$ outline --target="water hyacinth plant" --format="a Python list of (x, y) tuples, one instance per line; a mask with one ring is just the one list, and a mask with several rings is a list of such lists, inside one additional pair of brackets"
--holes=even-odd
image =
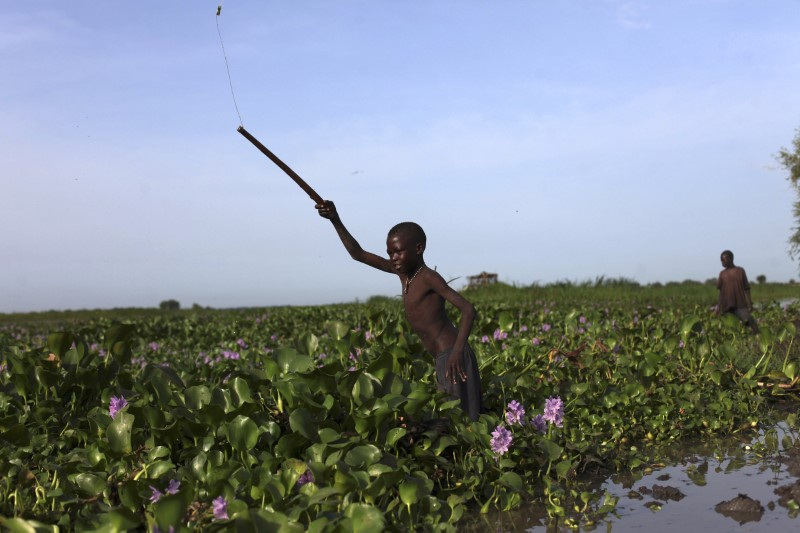
[[(539, 504), (564, 525), (566, 520), (594, 522), (612, 508), (592, 496), (582, 476), (594, 470), (636, 472), (658, 461), (658, 445), (714, 434), (757, 430), (772, 404), (796, 378), (795, 307), (766, 306), (758, 312), (762, 334), (754, 339), (736, 323), (707, 313), (704, 299), (648, 301), (568, 297), (569, 291), (542, 294), (521, 290), (496, 297), (491, 293), (470, 295), (480, 310), (471, 341), (481, 369), (485, 411), (475, 423), (462, 413), (459, 403), (436, 391), (434, 364), (406, 323), (400, 302), (390, 300), (336, 306), (217, 311), (209, 309), (128, 317), (118, 322), (104, 315), (26, 323), (0, 323), (0, 516), (22, 531), (45, 523), (66, 530), (220, 530), (230, 527), (253, 530), (263, 523), (282, 530), (458, 530), (467, 518), (483, 511)], [(514, 333), (493, 342), (496, 331)], [(110, 398), (107, 411), (97, 398)]]
[(112, 419), (116, 418), (117, 413), (127, 406), (129, 404), (123, 396), (118, 397), (113, 395), (110, 400), (109, 409), (109, 413)]
[(219, 496), (212, 501), (212, 505), (213, 515), (215, 519), (220, 520), (225, 520), (229, 519), (227, 508), (227, 502), (225, 498), (221, 496)]
[(499, 425), (492, 433), (490, 444), (492, 452), (498, 455), (502, 455), (508, 452), (510, 446), (513, 441), (513, 435), (508, 429), (501, 425)]
[(553, 424), (558, 427), (563, 426), (563, 418), (564, 414), (563, 409), (563, 403), (560, 397), (551, 397), (546, 400), (546, 403), (544, 409), (543, 419), (548, 422)]
[(513, 399), (508, 405), (506, 409), (505, 416), (506, 421), (511, 425), (520, 424), (524, 422), (525, 409), (520, 403)]

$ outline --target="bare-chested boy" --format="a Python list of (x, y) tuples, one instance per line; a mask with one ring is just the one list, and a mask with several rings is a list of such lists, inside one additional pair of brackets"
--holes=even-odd
[[(428, 352), (435, 356), (436, 375), (438, 388), (461, 400), (461, 407), (473, 420), (477, 420), (482, 408), (480, 380), (476, 358), (467, 341), (476, 315), (474, 306), (446, 283), (442, 276), (425, 265), (423, 256), (426, 246), (426, 237), (421, 227), (414, 222), (404, 222), (396, 225), (389, 231), (386, 242), (388, 259), (364, 250), (344, 226), (332, 201), (326, 201), (315, 206), (321, 216), (331, 221), (339, 237), (352, 258), (381, 271), (397, 274), (401, 282), (405, 316)], [(451, 322), (445, 310), (445, 301), (449, 302), (461, 312), (458, 328)]]

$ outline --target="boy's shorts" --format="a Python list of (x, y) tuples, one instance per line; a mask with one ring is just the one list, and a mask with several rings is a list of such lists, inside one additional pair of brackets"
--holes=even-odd
[(472, 420), (477, 420), (482, 409), (482, 399), (480, 379), (476, 357), (471, 347), (467, 344), (464, 350), (464, 355), (462, 366), (467, 377), (467, 381), (461, 381), (458, 377), (455, 384), (445, 378), (447, 360), (453, 350), (447, 350), (438, 354), (435, 362), (436, 370), (437, 388), (461, 400), (461, 408), (469, 415)]

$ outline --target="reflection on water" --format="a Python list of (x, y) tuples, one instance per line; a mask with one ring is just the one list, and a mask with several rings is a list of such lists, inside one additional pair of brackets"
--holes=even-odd
[[(665, 533), (675, 531), (712, 533), (769, 531), (773, 532), (800, 531), (800, 518), (791, 518), (797, 514), (779, 505), (775, 489), (798, 481), (797, 462), (789, 469), (785, 453), (756, 453), (765, 440), (764, 433), (755, 441), (730, 439), (712, 444), (679, 444), (669, 452), (663, 466), (643, 475), (626, 474), (613, 476), (601, 482), (599, 490), (609, 492), (619, 498), (615, 513), (591, 527), (582, 526), (581, 531), (596, 531)], [(548, 532), (572, 530), (548, 524), (543, 508), (530, 508), (507, 513), (493, 513), (480, 518), (467, 529), (474, 531), (515, 531)], [(750, 515), (743, 524), (716, 511), (717, 504), (737, 498), (741, 493), (758, 502), (764, 507), (763, 514)], [(788, 444), (798, 436), (781, 422), (770, 437), (777, 449), (782, 449), (783, 436), (789, 434)], [(671, 490), (663, 491), (664, 487), (675, 489), (685, 496), (681, 497)]]

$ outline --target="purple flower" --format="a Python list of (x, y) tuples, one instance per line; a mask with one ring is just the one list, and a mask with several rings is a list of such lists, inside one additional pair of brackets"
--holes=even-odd
[(502, 331), (499, 328), (495, 330), (493, 334), (493, 338), (496, 340), (505, 340), (507, 337), (507, 333)]
[(520, 403), (513, 399), (508, 405), (505, 414), (506, 421), (511, 425), (517, 424), (521, 424), (525, 413), (525, 409)]
[(278, 340), (278, 336), (273, 334), (273, 335), (270, 336), (270, 340), (273, 341), (273, 342)]
[(162, 493), (156, 488), (151, 485), (149, 488), (151, 489), (152, 493), (149, 499), (151, 503), (156, 503), (165, 495)]
[(297, 486), (302, 486), (308, 483), (313, 483), (315, 480), (313, 473), (311, 469), (307, 469), (297, 480)]
[(522, 325), (519, 330), (520, 332), (524, 332), (528, 331), (528, 327), (526, 325)]
[(160, 347), (158, 343), (154, 341), (153, 341), (149, 343), (149, 346), (151, 350), (155, 351), (159, 350)]
[(236, 343), (240, 348), (245, 349), (248, 347), (245, 341), (241, 338), (237, 339)]
[(685, 344), (683, 340), (680, 340), (678, 346), (681, 349), (685, 347)]
[(585, 333), (585, 332), (584, 328), (580, 327), (582, 328), (578, 328), (577, 333), (579, 334), (581, 334)]
[(544, 433), (546, 430), (546, 422), (543, 416), (540, 414), (535, 416), (531, 419), (531, 423), (536, 430), (540, 433)]
[(560, 428), (563, 424), (563, 402), (560, 397), (551, 397), (546, 400), (543, 418), (547, 421), (554, 424)]
[(227, 511), (227, 502), (224, 497), (220, 496), (212, 501), (213, 514), (215, 519), (220, 520), (228, 519), (229, 517)]
[(128, 403), (122, 394), (120, 397), (112, 396), (110, 400), (109, 409), (109, 413), (113, 420), (119, 411), (128, 405)]
[(166, 489), (166, 493), (169, 494), (175, 494), (179, 491), (180, 487), (180, 481), (179, 481), (175, 479), (171, 479)]
[(490, 443), (492, 451), (496, 454), (499, 455), (505, 454), (508, 450), (513, 440), (513, 437), (510, 431), (500, 424), (492, 433), (492, 437)]
[(484, 345), (485, 344), (490, 342), (490, 337), (489, 339), (488, 335), (484, 335), (481, 337), (481, 341)]
[(369, 341), (370, 340), (375, 336), (371, 333), (372, 332), (368, 330), (366, 331), (365, 332), (365, 340)]
[(237, 352), (232, 351), (228, 350), (224, 350), (222, 355), (224, 359), (237, 360), (241, 359), (240, 358), (240, 354)]
[(586, 323), (586, 317), (582, 315), (579, 318), (579, 323), (584, 324)]
[(543, 324), (541, 327), (541, 331), (546, 332), (550, 330), (551, 329), (551, 325), (549, 324)]
[(531, 341), (533, 345), (538, 346), (540, 343), (541, 342), (539, 338), (537, 337), (533, 337)]

